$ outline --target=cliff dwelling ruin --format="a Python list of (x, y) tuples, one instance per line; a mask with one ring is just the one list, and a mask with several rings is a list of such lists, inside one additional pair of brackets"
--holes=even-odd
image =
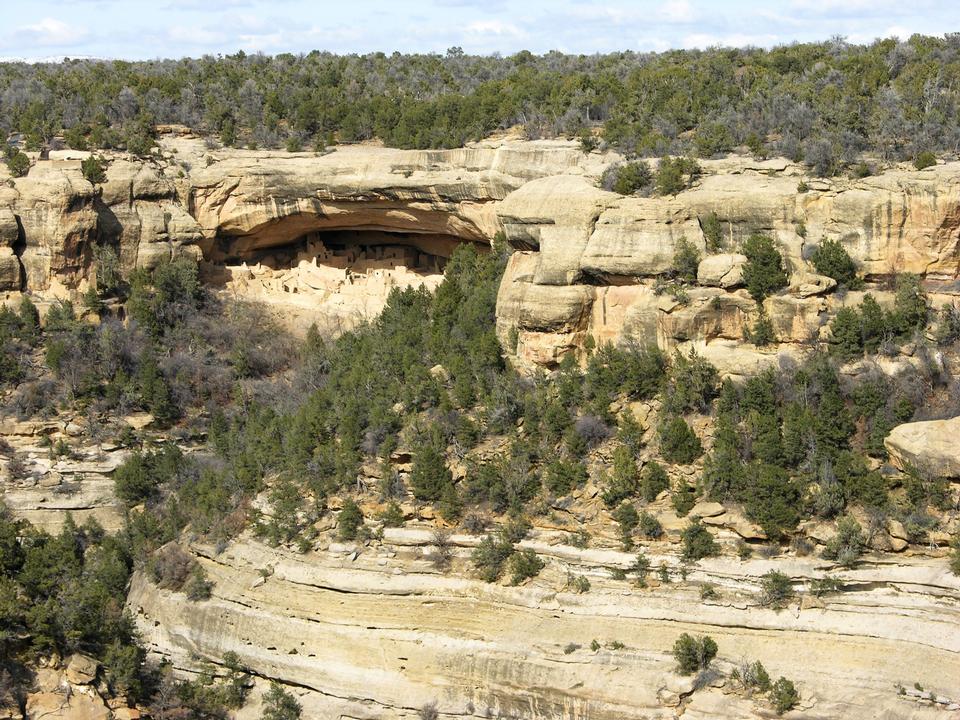
[(377, 316), (383, 309), (392, 290), (423, 286), (431, 292), (440, 284), (447, 261), (463, 239), (448, 235), (366, 229), (313, 230), (288, 243), (267, 247), (249, 247), (233, 238), (219, 238), (207, 253), (204, 271), (207, 279), (234, 296), (282, 306), (289, 324), (303, 328), (314, 322), (325, 331), (342, 332)]

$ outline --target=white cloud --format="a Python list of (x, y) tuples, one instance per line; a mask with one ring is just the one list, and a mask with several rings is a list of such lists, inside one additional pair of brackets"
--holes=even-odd
[(692, 22), (696, 19), (696, 15), (688, 0), (667, 0), (658, 10), (657, 17), (661, 22), (678, 23), (687, 23)]
[(187, 45), (200, 46), (223, 43), (228, 39), (223, 33), (196, 26), (177, 25), (169, 27), (166, 33), (169, 40), (178, 43), (183, 43)]
[(45, 46), (57, 46), (64, 47), (76, 45), (83, 41), (88, 35), (87, 29), (81, 26), (68, 24), (54, 18), (46, 17), (35, 23), (21, 27), (20, 31), (34, 44)]
[(513, 24), (499, 20), (478, 20), (468, 24), (465, 29), (468, 35), (477, 36), (486, 36), (509, 37), (519, 38), (527, 35), (520, 28)]

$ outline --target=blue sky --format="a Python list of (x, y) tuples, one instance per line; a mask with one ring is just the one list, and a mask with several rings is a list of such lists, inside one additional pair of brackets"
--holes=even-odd
[(699, 47), (721, 44), (769, 46), (799, 40), (822, 40), (839, 33), (852, 42), (867, 42), (877, 37), (960, 31), (960, 2), (929, 0), (733, 0), (724, 3), (699, 0), (433, 0), (402, 2), (395, 0), (147, 0), (0, 0), (5, 21), (0, 29), (0, 57), (30, 59), (63, 56), (88, 56), (137, 59), (237, 52), (304, 52), (317, 49), (342, 53), (375, 51), (442, 52), (455, 45), (470, 53), (511, 53), (524, 48), (539, 53), (553, 49), (576, 53)]

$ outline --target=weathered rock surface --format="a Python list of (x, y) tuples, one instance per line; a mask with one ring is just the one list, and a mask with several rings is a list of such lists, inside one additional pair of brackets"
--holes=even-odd
[[(304, 314), (315, 308), (311, 319), (329, 327), (349, 327), (348, 319), (377, 313), (395, 277), (368, 269), (349, 293), (336, 278), (304, 279), (291, 260), (297, 252), (270, 256), (310, 233), (360, 232), (358, 243), (381, 242), (367, 233), (388, 233), (422, 252), (445, 258), (458, 242), (488, 243), (498, 231), (525, 254), (511, 263), (500, 294), (497, 330), (502, 341), (512, 340), (519, 365), (555, 365), (566, 353), (582, 351), (589, 336), (596, 342), (655, 341), (665, 349), (695, 347), (727, 373), (742, 374), (775, 362), (778, 353), (796, 354), (846, 300), (830, 292), (834, 281), (816, 275), (806, 257), (824, 239), (840, 240), (868, 279), (915, 271), (949, 298), (960, 268), (960, 162), (945, 163), (921, 172), (894, 170), (861, 180), (827, 179), (800, 193), (796, 184), (804, 169), (781, 159), (762, 163), (739, 157), (703, 162), (704, 174), (694, 187), (669, 198), (623, 197), (597, 188), (597, 180), (617, 155), (581, 152), (576, 142), (493, 140), (456, 150), (414, 151), (347, 145), (322, 154), (207, 149), (199, 139), (176, 135), (162, 140), (163, 158), (146, 160), (110, 155), (106, 182), (96, 188), (84, 179), (73, 154), (35, 163), (27, 176), (0, 190), (0, 287), (62, 294), (90, 279), (93, 242), (116, 246), (126, 270), (186, 254), (229, 265), (227, 276), (210, 272), (232, 292)], [(744, 330), (756, 321), (757, 309), (741, 290), (743, 257), (737, 251), (743, 239), (757, 231), (773, 236), (794, 279), (789, 290), (765, 301), (780, 344), (762, 352), (743, 346)], [(659, 298), (652, 291), (670, 267), (680, 237), (702, 252), (698, 283), (720, 290), (712, 295), (686, 291), (692, 302)], [(720, 220), (722, 253), (710, 255), (700, 221), (712, 213)], [(240, 261), (265, 262), (270, 282), (250, 277)], [(398, 281), (401, 287), (421, 282), (409, 276)], [(242, 288), (234, 282), (238, 271), (246, 278)]]
[[(960, 583), (940, 562), (905, 557), (901, 563), (879, 562), (841, 573), (849, 591), (822, 599), (822, 606), (778, 612), (757, 605), (759, 576), (773, 568), (790, 575), (797, 588), (823, 572), (820, 561), (799, 559), (755, 560), (713, 559), (697, 564), (686, 581), (645, 589), (610, 578), (610, 569), (629, 566), (636, 556), (611, 550), (585, 550), (533, 540), (523, 541), (548, 563), (540, 578), (516, 588), (485, 584), (466, 576), (466, 555), (479, 538), (454, 535), (455, 571), (442, 576), (429, 563), (430, 532), (425, 528), (387, 530), (383, 545), (340, 547), (297, 555), (244, 539), (215, 557), (203, 550), (201, 561), (215, 585), (213, 599), (183, 609), (183, 596), (157, 589), (140, 574), (135, 578), (129, 602), (149, 648), (184, 668), (193, 667), (192, 655), (215, 661), (230, 650), (257, 673), (294, 685), (308, 717), (414, 718), (422, 706), (435, 701), (442, 717), (485, 717), (491, 712), (527, 717), (676, 718), (692, 703), (701, 717), (766, 717), (769, 709), (710, 686), (691, 693), (677, 684), (669, 649), (680, 632), (709, 633), (720, 645), (719, 667), (726, 668), (743, 658), (760, 659), (774, 676), (785, 675), (796, 681), (806, 706), (804, 717), (942, 717), (939, 710), (907, 704), (894, 690), (896, 682), (910, 687), (921, 672), (924, 685), (946, 694), (960, 672), (960, 639), (955, 632)], [(647, 549), (655, 568), (663, 561), (676, 573), (680, 564), (672, 551), (653, 546)], [(567, 587), (569, 573), (590, 578), (591, 592), (578, 596)], [(720, 596), (715, 600), (700, 600), (701, 582), (711, 582)], [(605, 647), (614, 639), (626, 645), (619, 651)], [(595, 638), (602, 649), (588, 649)]]
[(892, 460), (899, 468), (904, 470), (911, 466), (935, 477), (960, 479), (960, 416), (951, 419), (905, 423), (894, 428), (884, 441), (885, 446), (889, 452)]

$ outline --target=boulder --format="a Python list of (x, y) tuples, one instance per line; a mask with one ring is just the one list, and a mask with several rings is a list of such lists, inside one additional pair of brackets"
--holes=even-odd
[(743, 267), (747, 260), (745, 255), (734, 253), (722, 253), (708, 256), (701, 261), (697, 270), (697, 282), (702, 285), (719, 287), (727, 289), (741, 285), (743, 281)]
[(98, 661), (86, 655), (77, 653), (73, 655), (69, 660), (66, 667), (65, 674), (67, 679), (71, 684), (78, 685), (86, 685), (91, 683), (95, 680), (99, 666)]
[(791, 278), (789, 288), (790, 293), (801, 298), (805, 298), (824, 294), (834, 289), (837, 284), (835, 279), (826, 276), (812, 273), (802, 272), (794, 274)]
[(960, 450), (958, 450), (958, 438), (960, 438), (960, 416), (949, 419), (905, 423), (894, 428), (884, 442), (894, 465), (903, 470), (913, 467), (938, 478), (960, 478)]

